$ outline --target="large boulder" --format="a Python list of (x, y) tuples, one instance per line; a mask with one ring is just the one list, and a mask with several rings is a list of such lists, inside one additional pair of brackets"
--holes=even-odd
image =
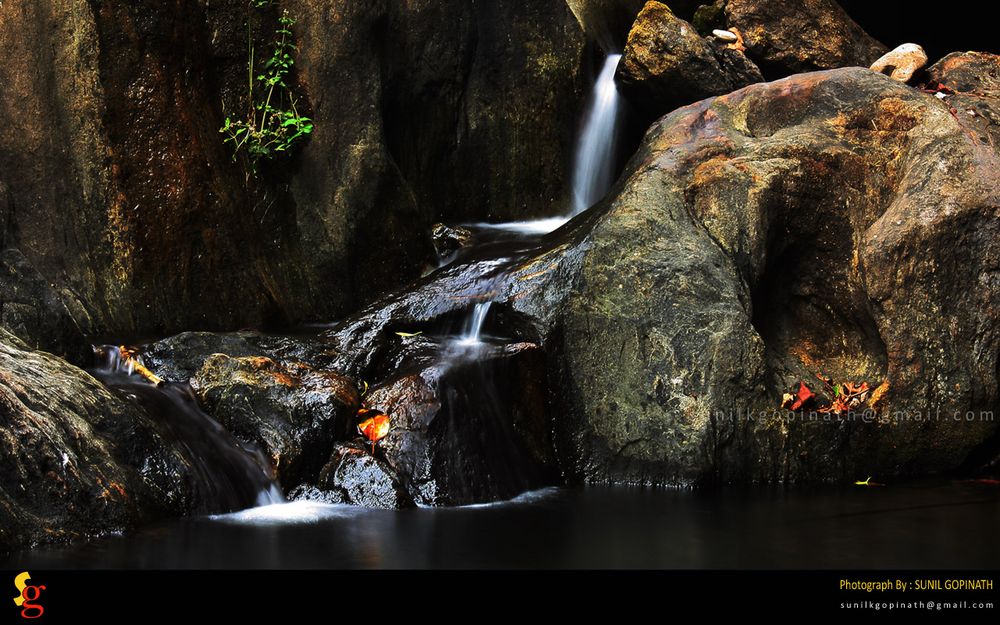
[(0, 329), (0, 468), (0, 550), (25, 549), (38, 542), (50, 542), (118, 531), (166, 514), (179, 514), (193, 510), (193, 490), (187, 460), (160, 434), (150, 417), (133, 403), (121, 399), (88, 374), (47, 353), (34, 351), (6, 330)]
[[(1000, 286), (992, 277), (1000, 260), (992, 241), (1000, 227), (996, 129), (983, 121), (995, 114), (996, 99), (979, 95), (969, 104), (980, 112), (953, 114), (951, 104), (864, 69), (844, 69), (803, 75), (751, 87), (675, 111), (653, 127), (591, 237), (576, 291), (567, 299), (557, 351), (569, 410), (559, 429), (565, 437), (556, 443), (575, 473), (589, 479), (661, 482), (704, 480), (850, 479), (863, 475), (917, 475), (957, 469), (992, 441), (998, 426), (984, 415), (997, 407), (1000, 333), (993, 322)], [(820, 391), (817, 377), (889, 388), (880, 408), (866, 416), (790, 415), (777, 410), (782, 393), (795, 389), (800, 379)], [(986, 57), (982, 72), (997, 68), (997, 57)]]
[(691, 24), (677, 17), (665, 3), (651, 1), (646, 3), (629, 32), (627, 44), (616, 77), (622, 91), (633, 102), (659, 115), (686, 104), (712, 96), (725, 94), (749, 84), (764, 81), (759, 71), (740, 51), (699, 35)]
[[(683, 484), (708, 481), (855, 480), (873, 474), (886, 478), (956, 470), (987, 456), (998, 427), (987, 417), (998, 401), (997, 359), (1000, 337), (992, 321), (1000, 287), (991, 277), (999, 258), (991, 242), (998, 227), (996, 126), (990, 74), (997, 68), (995, 55), (954, 56), (930, 71), (943, 84), (972, 91), (935, 97), (861, 67), (818, 72), (751, 86), (677, 110), (656, 123), (607, 200), (531, 246), (480, 250), (357, 313), (326, 333), (334, 366), (363, 379), (392, 381), (392, 372), (409, 365), (391, 340), (396, 332), (438, 332), (469, 313), (470, 301), (492, 300), (492, 324), (510, 338), (542, 344), (549, 367), (553, 444), (565, 475), (585, 480)], [(795, 414), (779, 409), (783, 394), (796, 391), (802, 380), (819, 396), (809, 408), (820, 409), (848, 382), (880, 389), (878, 402), (866, 397), (867, 415)], [(407, 400), (385, 409), (432, 411), (440, 397), (432, 391), (396, 394)]]
[(725, 9), (728, 26), (737, 28), (742, 34), (748, 55), (761, 69), (767, 77), (772, 79), (795, 73), (851, 66), (868, 67), (888, 50), (885, 46), (870, 36), (833, 0), (726, 0)]

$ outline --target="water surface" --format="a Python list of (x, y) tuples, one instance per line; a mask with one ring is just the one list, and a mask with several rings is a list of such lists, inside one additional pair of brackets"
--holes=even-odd
[(511, 502), (458, 508), (385, 511), (299, 502), (253, 509), (233, 514), (171, 521), (122, 537), (111, 537), (76, 546), (40, 549), (12, 557), (7, 567), (48, 568), (930, 568), (995, 568), (1000, 560), (1000, 488), (994, 485), (946, 481), (889, 487), (804, 490), (726, 489), (710, 492), (630, 488), (549, 489), (524, 495)]

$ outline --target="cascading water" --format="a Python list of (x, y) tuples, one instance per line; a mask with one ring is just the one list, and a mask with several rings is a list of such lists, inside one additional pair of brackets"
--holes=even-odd
[(572, 176), (572, 203), (569, 214), (543, 219), (492, 224), (488, 223), (477, 223), (470, 226), (481, 230), (506, 232), (518, 236), (542, 236), (560, 227), (572, 218), (603, 199), (615, 181), (617, 141), (622, 117), (621, 97), (615, 83), (615, 74), (622, 55), (618, 53), (607, 55), (588, 99), (580, 134), (576, 146)]
[[(621, 97), (615, 82), (615, 76), (622, 54), (609, 54), (603, 64), (588, 100), (581, 133), (577, 144), (572, 181), (573, 203), (571, 213), (566, 216), (529, 221), (494, 224), (481, 223), (471, 225), (481, 230), (506, 232), (521, 236), (538, 237), (558, 228), (571, 218), (603, 199), (614, 182), (616, 145), (621, 117)], [(474, 306), (457, 340), (458, 344), (467, 346), (481, 344), (480, 333), (491, 303), (483, 302)]]
[[(459, 329), (448, 336), (438, 354), (444, 375), (440, 379), (443, 417), (448, 426), (438, 434), (455, 439), (448, 449), (463, 450), (462, 440), (468, 440), (470, 424), (479, 431), (473, 440), (491, 440), (490, 448), (477, 451), (476, 463), (487, 463), (493, 472), (503, 474), (507, 483), (523, 489), (538, 487), (540, 478), (517, 443), (518, 435), (512, 425), (514, 421), (505, 394), (510, 392), (512, 343), (493, 337), (489, 343), (483, 341), (483, 333), (493, 301), (479, 301), (467, 312)], [(620, 117), (620, 98), (614, 79), (621, 54), (611, 54), (605, 61), (589, 98), (576, 151), (572, 181), (572, 205), (565, 215), (545, 219), (497, 224), (480, 223), (467, 226), (473, 233), (473, 244), (440, 260), (443, 267), (470, 254), (477, 256), (484, 269), (475, 286), (475, 296), (484, 299), (496, 289), (492, 272), (496, 265), (524, 256), (545, 236), (602, 199), (614, 183), (616, 146)], [(446, 472), (461, 483), (466, 473), (461, 455), (456, 453), (453, 471)], [(489, 486), (451, 483), (452, 492), (480, 492)], [(483, 258), (492, 258), (495, 262), (483, 264)]]
[(190, 471), (191, 498), (194, 512), (203, 513), (227, 512), (258, 506), (284, 502), (283, 497), (272, 477), (269, 464), (258, 449), (240, 443), (217, 422), (200, 409), (188, 385), (169, 382), (153, 383), (134, 373), (142, 366), (141, 356), (131, 354), (125, 359), (117, 346), (104, 346), (94, 349), (100, 359), (99, 366), (90, 372), (111, 389), (121, 392), (143, 407), (155, 421), (160, 435), (182, 456)]
[(464, 346), (473, 346), (481, 344), (481, 334), (484, 323), (492, 302), (487, 301), (475, 305), (469, 317), (466, 321), (461, 335), (459, 336), (458, 343)]
[(589, 99), (585, 120), (577, 148), (573, 174), (573, 215), (578, 214), (604, 198), (614, 181), (616, 143), (620, 113), (621, 98), (614, 80), (616, 70), (621, 59), (622, 54), (609, 54), (605, 60)]

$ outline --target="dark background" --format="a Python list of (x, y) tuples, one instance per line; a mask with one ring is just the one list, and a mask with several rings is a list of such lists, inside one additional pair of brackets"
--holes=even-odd
[(840, 4), (862, 28), (891, 49), (903, 43), (916, 43), (921, 45), (928, 54), (930, 63), (935, 62), (950, 52), (957, 51), (979, 51), (1000, 53), (1000, 37), (997, 33), (996, 6), (992, 3), (952, 2), (927, 3), (875, 0), (839, 0)]

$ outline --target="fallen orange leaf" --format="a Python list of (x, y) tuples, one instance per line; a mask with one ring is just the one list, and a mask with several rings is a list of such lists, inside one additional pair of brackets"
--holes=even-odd
[(800, 408), (808, 401), (814, 397), (814, 393), (804, 383), (800, 381), (800, 386), (796, 394), (797, 399), (791, 404), (790, 410), (794, 411)]
[(360, 433), (370, 441), (372, 445), (372, 453), (374, 454), (375, 443), (383, 438), (388, 434), (390, 426), (390, 419), (386, 414), (378, 410), (370, 409), (360, 409), (357, 416), (361, 418), (372, 415), (357, 425)]

